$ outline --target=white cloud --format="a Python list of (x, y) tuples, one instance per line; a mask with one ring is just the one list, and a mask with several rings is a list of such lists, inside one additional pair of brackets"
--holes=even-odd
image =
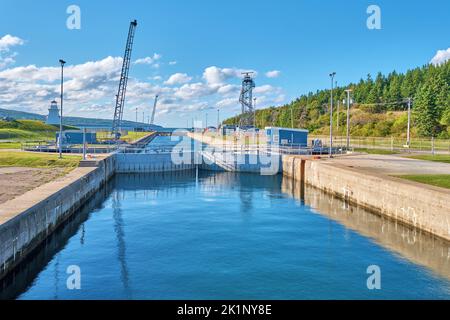
[(13, 36), (9, 34), (8, 34), (0, 38), (0, 51), (7, 51), (12, 47), (25, 44), (24, 43), (24, 39), (23, 41), (21, 38)]
[(281, 72), (277, 70), (274, 70), (266, 72), (266, 74), (265, 74), (267, 78), (276, 78), (280, 76), (281, 74)]
[(177, 63), (177, 61), (171, 61), (170, 60), (169, 65), (176, 65)]
[(152, 65), (156, 63), (156, 61), (160, 60), (162, 57), (162, 55), (160, 54), (154, 53), (153, 56), (149, 56), (142, 58), (140, 58), (134, 61), (134, 64), (143, 64)]
[[(240, 105), (238, 101), (242, 76), (241, 72), (245, 69), (209, 67), (203, 70), (203, 78), (196, 82), (190, 83), (194, 77), (183, 73), (176, 73), (172, 75), (163, 83), (160, 75), (151, 75), (144, 81), (133, 77), (133, 70), (129, 79), (127, 91), (127, 98), (124, 113), (124, 119), (134, 119), (136, 107), (147, 115), (151, 110), (155, 94), (160, 95), (160, 102), (158, 106), (158, 115), (162, 115), (156, 122), (169, 119), (169, 124), (174, 121), (182, 122), (181, 118), (203, 117), (205, 111), (219, 107), (224, 109), (222, 116), (227, 117), (239, 112)], [(122, 64), (122, 57), (107, 57), (96, 61), (90, 61), (76, 65), (66, 65), (65, 70), (65, 111), (67, 115), (90, 117), (111, 118), (114, 106), (114, 98), (117, 92)], [(2, 107), (46, 114), (49, 102), (59, 96), (60, 66), (53, 67), (30, 65), (0, 70), (0, 103)], [(258, 108), (274, 104), (282, 99), (282, 92), (280, 88), (262, 84), (253, 90), (258, 100)]]
[(445, 50), (438, 50), (436, 54), (432, 59), (430, 63), (434, 64), (435, 65), (439, 65), (444, 63), (449, 60), (450, 60), (450, 48), (449, 48)]
[(228, 95), (233, 94), (238, 95), (240, 91), (241, 87), (242, 86), (230, 84), (226, 84), (219, 87), (217, 92), (220, 94), (224, 95)]
[(164, 82), (166, 85), (170, 85), (183, 84), (187, 83), (192, 80), (192, 77), (190, 77), (185, 73), (176, 73), (172, 75), (171, 75), (168, 80)]
[(272, 86), (270, 85), (263, 85), (261, 86), (257, 86), (253, 91), (254, 94), (263, 94), (276, 93), (281, 89)]
[(216, 105), (219, 109), (220, 108), (235, 106), (240, 106), (238, 98), (225, 98), (227, 99), (223, 99), (217, 102)]
[(203, 77), (209, 85), (215, 85), (222, 84), (226, 81), (232, 78), (242, 78), (242, 73), (247, 72), (253, 72), (255, 77), (257, 75), (255, 71), (251, 70), (240, 69), (232, 68), (221, 68), (214, 66), (210, 66), (204, 70)]
[(15, 58), (17, 54), (16, 52), (10, 52), (11, 48), (24, 44), (24, 40), (20, 39), (22, 38), (16, 37), (8, 34), (0, 38), (0, 69), (2, 69), (6, 67), (15, 63)]
[(195, 83), (189, 84), (185, 84), (179, 88), (176, 89), (174, 94), (175, 96), (176, 97), (184, 100), (188, 100), (195, 99), (208, 96), (213, 94), (216, 92), (216, 88), (213, 88), (203, 83), (199, 82)]

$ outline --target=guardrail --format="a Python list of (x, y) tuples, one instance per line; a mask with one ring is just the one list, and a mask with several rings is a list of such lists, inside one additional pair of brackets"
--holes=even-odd
[[(144, 154), (156, 154), (189, 152), (202, 151), (209, 151), (221, 153), (246, 154), (278, 154), (301, 155), (328, 155), (331, 149), (327, 146), (317, 147), (307, 147), (303, 145), (287, 145), (277, 146), (266, 144), (249, 144), (245, 145), (215, 144), (201, 144), (198, 146), (188, 146), (160, 145), (152, 147), (140, 148), (119, 147), (117, 151), (119, 153)], [(336, 146), (332, 148), (332, 154), (344, 154), (348, 151), (352, 151), (352, 149), (348, 150), (342, 146)]]
[[(406, 138), (396, 137), (350, 137), (350, 145), (352, 148), (373, 149), (379, 149), (405, 153), (411, 152), (436, 153), (450, 153), (450, 139), (424, 138), (412, 138), (409, 147), (407, 145)], [(334, 143), (341, 145), (346, 145), (346, 136), (334, 136), (333, 139)], [(314, 135), (309, 137), (309, 140), (320, 139), (325, 142), (329, 140), (329, 136), (316, 136)]]

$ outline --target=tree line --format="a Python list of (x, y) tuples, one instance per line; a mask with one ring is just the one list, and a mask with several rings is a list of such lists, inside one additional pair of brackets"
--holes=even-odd
[[(352, 83), (345, 87), (338, 87), (333, 90), (334, 102), (334, 129), (336, 134), (344, 134), (346, 129), (346, 110), (345, 99), (347, 98), (346, 89), (352, 89), (352, 96), (353, 102), (350, 114), (351, 134), (357, 136), (402, 136), (406, 135), (407, 117), (407, 101), (411, 97), (412, 105), (412, 136), (450, 138), (450, 61), (439, 66), (428, 64), (402, 73), (392, 72), (387, 75), (379, 73), (374, 78), (369, 74), (357, 83)], [(322, 134), (329, 132), (330, 88), (302, 95), (288, 104), (281, 106), (257, 110), (255, 116), (255, 123), (257, 127), (262, 128), (269, 126), (304, 128), (308, 129), (311, 133)], [(224, 120), (224, 124), (238, 124), (240, 115)]]

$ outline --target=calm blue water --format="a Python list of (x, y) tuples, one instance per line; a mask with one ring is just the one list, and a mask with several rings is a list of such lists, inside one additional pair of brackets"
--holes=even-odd
[[(371, 299), (375, 298), (400, 299), (450, 298), (450, 282), (427, 267), (416, 265), (397, 252), (388, 249), (317, 212), (283, 191), (282, 177), (224, 173), (213, 174), (200, 172), (197, 180), (195, 172), (152, 175), (118, 175), (107, 188), (98, 194), (64, 229), (59, 231), (3, 290), (2, 297), (17, 297), (21, 299), (314, 299)], [(81, 290), (70, 291), (66, 287), (66, 268), (72, 264), (81, 267)], [(366, 289), (367, 267), (374, 264), (380, 266), (382, 290), (374, 291)], [(319, 199), (311, 190), (306, 196)], [(375, 223), (376, 216), (369, 216), (370, 223)], [(321, 195), (320, 201), (331, 201)]]

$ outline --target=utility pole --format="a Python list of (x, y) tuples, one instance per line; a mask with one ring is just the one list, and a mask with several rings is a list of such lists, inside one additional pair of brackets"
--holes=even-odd
[(220, 122), (220, 110), (218, 107), (217, 112), (217, 131), (219, 130)]
[(346, 145), (348, 151), (350, 147), (350, 120), (350, 93), (353, 91), (350, 89), (345, 90), (345, 91), (347, 94), (347, 109), (346, 130)]
[(87, 132), (86, 128), (83, 128), (83, 160), (86, 160), (86, 130)]
[(331, 158), (333, 157), (332, 153), (333, 139), (333, 92), (334, 78), (336, 74), (336, 72), (333, 72), (329, 75), (331, 79), (331, 94), (330, 113), (330, 138), (329, 157)]
[(60, 124), (59, 143), (59, 158), (62, 159), (62, 154), (63, 134), (63, 91), (64, 71), (64, 65), (67, 62), (61, 59), (59, 60), (61, 67), (61, 78), (60, 97)]
[(411, 113), (411, 98), (408, 98), (408, 113), (407, 130), (407, 144), (408, 150), (410, 147), (410, 131)]
[(137, 124), (138, 120), (138, 108), (134, 109), (136, 110), (136, 121), (135, 121)]
[(256, 106), (257, 98), (255, 97), (253, 98), (254, 104), (253, 103), (254, 113), (254, 127), (256, 130)]
[[(340, 104), (340, 100), (338, 97), (337, 102), (337, 133), (339, 137), (339, 118)], [(338, 88), (338, 84), (336, 80), (335, 85), (336, 90)]]
[(291, 127), (293, 130), (294, 126), (293, 111), (293, 105), (292, 103), (290, 108), (291, 118)]

